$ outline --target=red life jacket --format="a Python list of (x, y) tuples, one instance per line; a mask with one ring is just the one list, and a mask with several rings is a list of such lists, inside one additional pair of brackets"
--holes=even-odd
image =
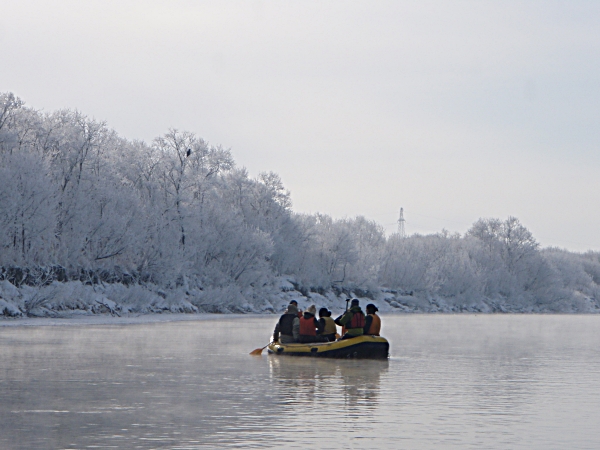
[(351, 329), (352, 328), (362, 328), (365, 326), (365, 322), (366, 320), (364, 314), (361, 312), (355, 312), (357, 313), (353, 313), (353, 316), (351, 321), (347, 328)]
[(309, 318), (308, 319), (303, 317), (300, 318), (300, 335), (311, 336), (316, 336), (316, 325), (314, 316), (313, 316)]

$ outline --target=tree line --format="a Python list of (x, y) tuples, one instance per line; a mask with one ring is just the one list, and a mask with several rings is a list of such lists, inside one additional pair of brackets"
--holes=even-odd
[(382, 226), (361, 216), (336, 220), (325, 214), (300, 214), (293, 212), (290, 196), (277, 173), (265, 172), (252, 179), (244, 168), (237, 167), (229, 149), (213, 145), (191, 132), (173, 129), (149, 143), (124, 139), (102, 122), (70, 109), (45, 113), (28, 107), (12, 93), (1, 93), (0, 104), (0, 278), (16, 285), (40, 286), (76, 280), (84, 284), (115, 283), (152, 286), (164, 290), (182, 289), (186, 292), (230, 292), (230, 302), (259, 301), (260, 292), (279, 289), (278, 280), (285, 276), (300, 292), (362, 293), (366, 296), (383, 291), (403, 296), (417, 296), (464, 304), (482, 299), (507, 305), (541, 305), (543, 309), (560, 309), (560, 304), (580, 305), (600, 300), (600, 254), (596, 252), (576, 253), (554, 248), (541, 249), (534, 237), (516, 218), (478, 220), (464, 236), (443, 231), (433, 235), (387, 236)]

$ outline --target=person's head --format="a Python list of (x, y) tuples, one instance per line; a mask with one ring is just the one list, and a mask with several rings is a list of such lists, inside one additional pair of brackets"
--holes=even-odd
[(290, 305), (294, 305), (294, 306), (298, 307), (298, 304), (296, 300), (291, 300), (290, 303)]
[(368, 304), (366, 307), (367, 314), (373, 314), (378, 311), (378, 308), (373, 304)]
[(328, 314), (329, 312), (327, 308), (320, 308), (319, 311), (319, 316), (320, 318), (324, 317), (328, 317), (329, 316)]
[(292, 303), (290, 303), (287, 308), (286, 313), (289, 314), (296, 314), (298, 313), (298, 309), (296, 305)]
[(316, 306), (314, 305), (310, 305), (304, 312), (310, 314), (314, 316), (316, 315)]
[(355, 298), (356, 299), (352, 299), (351, 303), (351, 307), (358, 307), (359, 305), (359, 300)]

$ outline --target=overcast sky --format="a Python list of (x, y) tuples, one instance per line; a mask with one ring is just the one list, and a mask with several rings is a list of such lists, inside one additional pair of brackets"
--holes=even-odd
[(211, 143), (230, 148), (238, 165), (247, 167), (252, 177), (263, 171), (277, 172), (291, 193), (295, 211), (327, 213), (337, 218), (363, 215), (395, 231), (400, 206), (404, 207), (407, 233), (465, 232), (477, 218), (517, 216), (543, 246), (555, 246), (580, 251), (600, 248), (600, 1), (361, 1), (237, 1), (0, 1), (0, 92), (12, 91), (32, 107), (49, 111), (69, 107), (101, 120), (128, 139), (151, 140), (171, 127), (192, 131)]

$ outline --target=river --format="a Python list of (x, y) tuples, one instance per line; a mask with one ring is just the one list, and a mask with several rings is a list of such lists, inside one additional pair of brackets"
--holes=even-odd
[(550, 449), (600, 449), (600, 316), (561, 315), (383, 315), (383, 333), (391, 343), (390, 361), (345, 361), (274, 356), (250, 357), (248, 352), (267, 343), (277, 318), (273, 316), (213, 317), (171, 322), (168, 315), (154, 323), (79, 324), (76, 319), (47, 325), (5, 326), (11, 321), (0, 321), (0, 449), (51, 449), (106, 448), (133, 449), (261, 448)]

